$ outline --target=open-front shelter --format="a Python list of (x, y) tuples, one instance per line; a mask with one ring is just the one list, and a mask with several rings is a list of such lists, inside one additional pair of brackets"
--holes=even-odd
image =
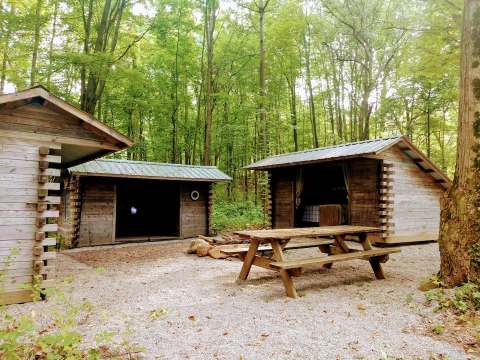
[(3, 275), (0, 303), (14, 303), (30, 301), (32, 297), (32, 291), (24, 288), (24, 284), (37, 284), (41, 289), (50, 286), (55, 269), (54, 264), (55, 252), (48, 250), (56, 245), (56, 237), (62, 188), (61, 171), (67, 167), (127, 148), (133, 144), (131, 140), (87, 114), (48, 92), (45, 88), (39, 86), (12, 94), (0, 95), (0, 269)]
[(272, 156), (247, 166), (247, 169), (268, 171), (270, 181), (270, 194), (269, 215), (273, 228), (286, 228), (333, 225), (349, 225), (381, 227), (382, 233), (373, 240), (377, 242), (393, 243), (406, 242), (429, 241), (438, 239), (440, 215), (440, 200), (444, 192), (451, 184), (449, 178), (404, 136), (395, 136), (389, 138), (370, 140), (315, 149)]
[(78, 247), (122, 243), (128, 241), (139, 241), (184, 238), (209, 234), (212, 197), (212, 183), (232, 180), (214, 166), (197, 166), (111, 159), (99, 159), (70, 168), (70, 178), (67, 197), (67, 209), (74, 232), (71, 240), (73, 245)]

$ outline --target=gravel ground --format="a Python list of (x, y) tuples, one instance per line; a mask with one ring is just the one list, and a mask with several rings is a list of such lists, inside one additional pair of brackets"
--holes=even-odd
[[(108, 330), (117, 333), (144, 348), (145, 359), (374, 359), (387, 358), (420, 359), (438, 358), (442, 355), (450, 359), (469, 359), (460, 346), (447, 343), (425, 335), (425, 324), (436, 319), (431, 309), (424, 306), (425, 294), (417, 290), (419, 281), (437, 271), (439, 264), (437, 243), (403, 247), (401, 254), (393, 254), (384, 266), (387, 280), (375, 281), (368, 263), (361, 260), (335, 264), (332, 269), (307, 270), (303, 276), (293, 279), (302, 298), (295, 300), (286, 298), (281, 280), (276, 274), (259, 268), (253, 268), (249, 281), (241, 285), (235, 283), (241, 264), (238, 260), (217, 260), (186, 255), (187, 241), (177, 241), (155, 244), (141, 244), (83, 250), (71, 250), (58, 255), (58, 277), (73, 277), (73, 281), (65, 288), (75, 301), (87, 299), (95, 305), (94, 313), (80, 325), (80, 331), (88, 337), (97, 331)], [(38, 313), (52, 304), (48, 302), (10, 306), (11, 310), (19, 312), (34, 310)], [(154, 319), (149, 315), (151, 311), (165, 309), (167, 313)], [(317, 250), (309, 249), (288, 253), (293, 257)]]

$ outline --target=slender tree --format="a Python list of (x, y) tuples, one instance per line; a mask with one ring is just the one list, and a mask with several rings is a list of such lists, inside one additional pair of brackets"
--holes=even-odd
[(464, 0), (464, 6), (461, 50), (461, 66), (459, 112), (458, 125), (457, 159), (453, 184), (447, 193), (443, 203), (439, 244), (441, 259), (440, 273), (442, 281), (448, 286), (456, 286), (468, 280), (480, 284), (480, 137), (480, 0)]

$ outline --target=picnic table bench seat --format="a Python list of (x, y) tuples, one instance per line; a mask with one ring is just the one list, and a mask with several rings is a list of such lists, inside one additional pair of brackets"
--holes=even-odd
[[(249, 241), (248, 251), (243, 251), (239, 254), (243, 262), (238, 278), (239, 281), (246, 281), (252, 265), (278, 272), (283, 282), (287, 296), (297, 299), (298, 295), (293, 283), (292, 277), (301, 275), (303, 267), (311, 265), (322, 265), (327, 268), (331, 267), (333, 263), (343, 261), (359, 259), (368, 260), (377, 279), (384, 279), (385, 275), (381, 264), (387, 261), (391, 253), (401, 252), (399, 248), (389, 248), (377, 249), (373, 248), (367, 234), (381, 232), (381, 228), (353, 225), (341, 225), (337, 226), (331, 226), (304, 228), (298, 228), (240, 231), (234, 232), (242, 238)], [(301, 239), (305, 239), (305, 247), (317, 247), (325, 255), (321, 257), (316, 256), (299, 260), (287, 260), (284, 256), (284, 251), (293, 248), (300, 248)], [(347, 243), (350, 239), (358, 241), (363, 246), (361, 250), (348, 247)], [(272, 256), (264, 256), (258, 254), (263, 251), (272, 249)]]
[[(334, 244), (334, 239), (324, 238), (308, 239), (296, 239), (287, 243), (282, 249), (285, 250), (299, 249), (332, 245)], [(227, 245), (221, 248), (221, 251), (227, 254), (238, 254), (247, 253), (249, 246), (247, 245), (241, 246)], [(272, 251), (272, 247), (271, 244), (263, 244), (258, 247), (257, 252)]]
[(337, 262), (352, 260), (357, 259), (368, 259), (372, 258), (381, 257), (394, 253), (400, 252), (400, 248), (390, 248), (386, 249), (375, 249), (363, 251), (352, 251), (352, 252), (334, 255), (317, 257), (305, 259), (293, 260), (277, 261), (270, 264), (271, 267), (282, 269), (294, 269), (314, 265), (320, 265), (331, 264)]

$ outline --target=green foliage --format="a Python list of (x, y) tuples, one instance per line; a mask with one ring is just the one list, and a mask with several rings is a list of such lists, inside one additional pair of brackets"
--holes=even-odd
[(212, 215), (212, 227), (214, 231), (232, 230), (236, 230), (248, 228), (258, 228), (264, 226), (264, 219), (261, 207), (259, 205), (255, 205), (252, 201), (238, 201), (234, 202), (219, 200), (214, 203)]
[(429, 290), (438, 288), (442, 286), (442, 284), (438, 277), (434, 275), (432, 276), (422, 280), (418, 288), (419, 290), (424, 291), (429, 291)]
[(475, 312), (480, 310), (480, 285), (468, 282), (454, 289), (453, 291), (449, 291), (443, 288), (439, 288), (430, 290), (426, 293), (427, 302), (432, 302), (436, 304), (435, 311), (446, 310), (452, 310), (460, 314), (464, 314), (468, 312)]
[[(142, 350), (132, 346), (125, 340), (119, 343), (115, 343), (112, 338), (114, 334), (106, 332), (101, 332), (95, 335), (95, 346), (90, 346), (84, 343), (84, 337), (77, 329), (78, 325), (84, 323), (92, 313), (94, 309), (93, 305), (87, 301), (77, 303), (67, 296), (63, 291), (53, 288), (45, 291), (41, 289), (40, 280), (35, 278), (32, 285), (28, 287), (33, 293), (34, 300), (39, 300), (41, 295), (46, 295), (49, 299), (40, 316), (33, 309), (30, 313), (22, 314), (12, 314), (7, 306), (0, 306), (0, 358), (8, 360), (39, 359), (57, 360), (66, 359), (74, 360), (87, 359), (92, 360), (108, 358), (120, 359), (124, 358), (135, 359)], [(0, 285), (5, 280), (1, 278)], [(6, 265), (4, 260), (2, 266)]]
[[(213, 112), (211, 161), (234, 178), (228, 196), (233, 200), (246, 193), (261, 196), (259, 181), (263, 179), (241, 168), (258, 158), (260, 129), (266, 128), (269, 154), (293, 151), (295, 132), (299, 150), (314, 147), (316, 137), (320, 146), (404, 132), (443, 169), (452, 173), (455, 155), (461, 1), (415, 0), (370, 1), (358, 0), (324, 0), (312, 3), (292, 0), (270, 1), (265, 21), (265, 63), (267, 124), (260, 124), (258, 115), (259, 85), (259, 46), (258, 15), (253, 2), (220, 1), (213, 48)], [(91, 0), (79, 2), (63, 0), (42, 0), (40, 17), (35, 17), (37, 0), (5, 0), (0, 3), (0, 84), (4, 84), (4, 90), (21, 89), (29, 86), (35, 26), (39, 26), (41, 39), (36, 66), (36, 80), (68, 101), (79, 105), (83, 71), (87, 83), (92, 75), (105, 86), (95, 108), (95, 116), (132, 138), (136, 142), (132, 148), (115, 156), (133, 159), (194, 164), (203, 163), (206, 108), (206, 93), (205, 2), (189, 0), (125, 1), (117, 40), (114, 23), (110, 23), (104, 51), (95, 47), (105, 1)], [(307, 84), (307, 62), (313, 89), (310, 95)], [(84, 26), (91, 8), (90, 31)], [(120, 2), (112, 0), (112, 7), (116, 8)]]
[(477, 241), (476, 243), (471, 246), (468, 252), (472, 263), (475, 267), (480, 268), (480, 241)]
[(439, 323), (436, 323), (431, 326), (431, 328), (432, 332), (438, 335), (442, 334), (443, 333), (445, 329), (444, 325)]

